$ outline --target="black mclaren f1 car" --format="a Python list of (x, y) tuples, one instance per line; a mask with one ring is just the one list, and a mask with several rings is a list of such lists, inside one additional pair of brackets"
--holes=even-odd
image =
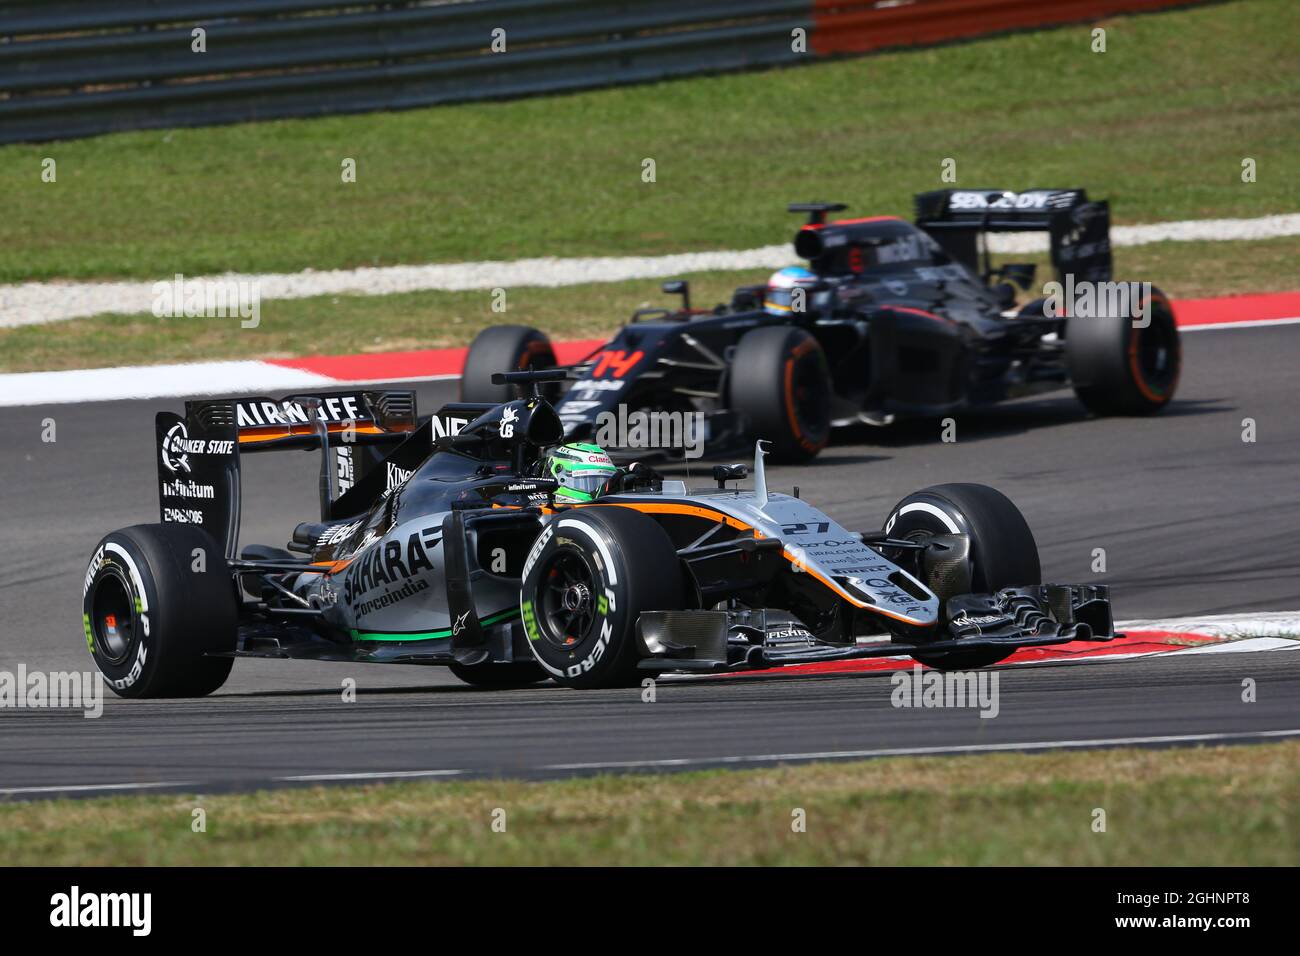
[[(641, 309), (609, 342), (573, 367), (574, 379), (556, 405), (570, 439), (595, 441), (602, 422), (617, 412), (702, 414), (708, 451), (723, 455), (759, 436), (770, 440), (775, 461), (804, 461), (821, 451), (834, 427), (862, 423), (885, 426), (901, 416), (946, 416), (968, 408), (1072, 386), (1085, 407), (1099, 415), (1142, 415), (1160, 410), (1174, 395), (1180, 369), (1179, 335), (1169, 300), (1149, 283), (1112, 282), (1108, 203), (1089, 200), (1082, 189), (1039, 189), (1023, 192), (949, 189), (917, 195), (915, 224), (891, 216), (826, 221), (841, 204), (809, 203), (789, 207), (810, 217), (794, 238), (794, 251), (809, 267), (781, 270), (768, 285), (740, 288), (727, 306), (692, 310), (686, 282), (665, 283), (665, 291), (683, 295), (682, 309)], [(464, 369), (461, 395), (465, 401), (504, 401), (517, 393), (490, 380), (500, 368), (554, 367), (555, 353), (544, 333), (521, 325), (486, 328), (472, 343)], [(1055, 278), (1036, 299), (1017, 306), (1018, 292), (1034, 285), (1034, 263), (992, 264), (989, 233), (1047, 231)]]
[[(768, 490), (760, 447), (751, 466), (717, 465), (710, 487), (692, 490), (639, 464), (617, 469), (606, 455), (590, 454), (608, 473), (582, 503), (564, 504), (555, 471), (542, 466), (565, 439), (560, 416), (535, 388), (557, 382), (563, 371), (499, 374), (497, 385), (521, 385), (534, 394), (497, 404), (450, 404), (421, 419), (412, 392), (374, 391), (187, 402), (185, 416), (163, 411), (155, 417), (161, 522), (113, 530), (95, 546), (83, 583), (83, 617), (86, 646), (114, 692), (125, 697), (199, 696), (223, 686), (237, 657), (445, 665), (470, 684), (498, 686), (553, 679), (571, 687), (616, 687), (664, 672), (714, 673), (903, 654), (942, 668), (966, 668), (995, 663), (1019, 647), (1113, 637), (1107, 588), (1043, 584), (1035, 541), (1022, 515), (1007, 498), (985, 485), (942, 484), (906, 496), (873, 532), (851, 531), (804, 499)], [(286, 546), (240, 545), (241, 455), (290, 448), (320, 449), (320, 514), (299, 523)]]

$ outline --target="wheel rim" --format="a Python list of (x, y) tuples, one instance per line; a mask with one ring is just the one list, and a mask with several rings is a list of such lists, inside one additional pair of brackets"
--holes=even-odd
[(95, 647), (109, 663), (118, 664), (125, 661), (133, 642), (136, 630), (135, 603), (126, 580), (115, 570), (111, 569), (96, 582), (91, 602), (91, 624), (95, 638)]
[(591, 564), (583, 554), (575, 549), (561, 548), (541, 567), (539, 595), (539, 621), (543, 637), (549, 644), (561, 649), (570, 650), (582, 643), (592, 630), (596, 617), (597, 579)]
[(1167, 394), (1178, 374), (1177, 358), (1179, 346), (1175, 327), (1163, 305), (1158, 302), (1151, 302), (1151, 322), (1146, 328), (1135, 328), (1130, 354), (1130, 359), (1140, 387), (1154, 399)]

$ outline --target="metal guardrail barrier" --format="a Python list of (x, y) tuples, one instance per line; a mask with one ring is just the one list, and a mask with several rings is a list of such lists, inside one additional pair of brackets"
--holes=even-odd
[[(816, 56), (930, 42), (1113, 12), (1175, 5), (1179, 0), (867, 0), (432, 0), (381, 3), (331, 0), (52, 0), (0, 2), (0, 143), (64, 139), (122, 130), (185, 126), (409, 107), (539, 94), (805, 61)], [(796, 51), (793, 39), (799, 28), (807, 35), (807, 51)], [(194, 29), (203, 29), (205, 52), (192, 49)], [(504, 53), (493, 49), (493, 38), (504, 38)]]

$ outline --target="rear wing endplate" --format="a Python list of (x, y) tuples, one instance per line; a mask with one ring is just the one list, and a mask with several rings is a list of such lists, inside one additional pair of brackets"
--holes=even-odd
[(187, 401), (184, 416), (162, 411), (155, 418), (160, 517), (161, 522), (200, 525), (219, 543), (228, 559), (237, 557), (241, 507), (240, 456), (244, 453), (296, 448), (309, 450), (322, 447), (321, 486), (322, 519), (329, 518), (337, 501), (384, 461), (386, 451), (406, 441), (417, 429), (415, 392), (407, 390), (347, 391), (291, 395), (284, 398), (253, 397)]

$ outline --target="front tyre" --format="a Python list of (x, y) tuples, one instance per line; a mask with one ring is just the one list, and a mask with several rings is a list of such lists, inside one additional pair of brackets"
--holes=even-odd
[(97, 545), (87, 571), (83, 594), (83, 620), (88, 648), (111, 689), (119, 696), (132, 698), (195, 697), (207, 695), (223, 685), (232, 669), (233, 658), (206, 656), (235, 650), (237, 637), (237, 599), (228, 565), (217, 543), (199, 527), (174, 524), (135, 525), (109, 534)]
[(1166, 406), (1175, 393), (1181, 369), (1181, 347), (1175, 317), (1168, 299), (1158, 290), (1152, 289), (1148, 300), (1139, 300), (1139, 308), (1149, 307), (1150, 322), (1144, 327), (1135, 327), (1135, 321), (1130, 315), (1109, 315), (1089, 318), (1079, 317), (1066, 320), (1066, 353), (1069, 372), (1077, 396), (1090, 411), (1099, 416), (1135, 416), (1152, 414)]
[(461, 378), (461, 400), (465, 402), (501, 404), (522, 396), (518, 386), (492, 384), (491, 376), (496, 373), (554, 368), (557, 364), (553, 348), (548, 337), (538, 329), (517, 325), (500, 325), (486, 328), (477, 335), (468, 350)]
[[(937, 534), (967, 534), (970, 542), (970, 579), (972, 592), (989, 593), (1008, 587), (1040, 584), (1042, 579), (1038, 549), (1030, 528), (1018, 508), (1002, 493), (986, 485), (969, 483), (952, 483), (932, 486), (907, 496), (892, 509), (884, 528), (891, 537), (924, 543)], [(961, 670), (993, 664), (1007, 657), (1013, 650), (994, 649), (914, 655), (917, 660), (939, 670)], [(934, 589), (934, 581), (926, 584)]]
[(546, 526), (527, 558), (521, 590), (521, 612), (530, 650), (542, 668), (560, 684), (576, 688), (627, 686), (636, 683), (641, 652), (635, 626), (642, 611), (682, 610), (685, 590), (676, 550), (665, 531), (651, 518), (625, 507), (596, 505), (567, 511)]
[(805, 330), (791, 326), (769, 326), (748, 331), (738, 343), (731, 362), (728, 392), (728, 405), (745, 418), (752, 437), (772, 441), (771, 456), (774, 462), (797, 463), (809, 461), (824, 448), (829, 439), (831, 398), (830, 374), (826, 356), (819, 342)]

